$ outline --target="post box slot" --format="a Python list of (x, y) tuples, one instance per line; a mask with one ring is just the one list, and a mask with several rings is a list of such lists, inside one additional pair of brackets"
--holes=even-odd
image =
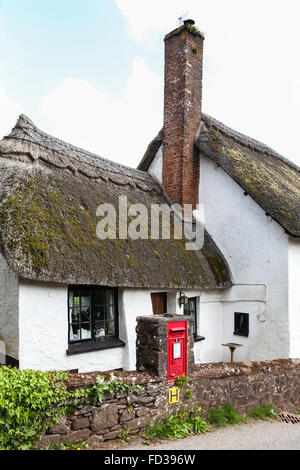
[(178, 328), (172, 328), (171, 327), (170, 332), (173, 333), (185, 332), (185, 328), (180, 327)]

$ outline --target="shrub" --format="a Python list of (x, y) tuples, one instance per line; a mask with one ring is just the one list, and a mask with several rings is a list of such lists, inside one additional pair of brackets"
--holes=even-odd
[(208, 422), (212, 425), (218, 427), (223, 427), (229, 425), (240, 424), (245, 422), (246, 420), (245, 418), (238, 415), (234, 408), (232, 404), (228, 403), (223, 407), (211, 409), (208, 414)]
[(278, 416), (276, 412), (274, 410), (275, 405), (263, 405), (257, 408), (256, 408), (249, 413), (249, 416), (257, 420), (264, 420), (268, 418), (277, 418)]
[(152, 426), (150, 426), (146, 429), (145, 438), (159, 438), (172, 440), (177, 439), (181, 439), (195, 433), (205, 433), (207, 430), (207, 423), (201, 416), (201, 407), (196, 407), (188, 412), (186, 411), (177, 411), (174, 415), (168, 416), (162, 421), (156, 423)]
[(77, 390), (72, 392), (68, 392), (65, 385), (68, 379), (68, 374), (61, 372), (44, 372), (28, 370), (20, 370), (10, 367), (0, 366), (0, 449), (11, 450), (27, 450), (34, 447), (38, 440), (45, 431), (58, 421), (60, 415), (66, 413), (70, 406), (76, 406), (79, 402), (84, 401), (89, 391), (83, 390)]

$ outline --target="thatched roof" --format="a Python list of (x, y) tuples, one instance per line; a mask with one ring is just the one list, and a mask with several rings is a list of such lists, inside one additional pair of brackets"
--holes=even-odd
[(167, 199), (161, 186), (147, 173), (114, 163), (54, 138), (38, 130), (28, 118), (22, 115), (10, 135), (0, 141), (0, 247), (9, 265), (21, 278), (67, 284), (90, 284), (112, 286), (166, 288), (210, 288), (227, 287), (231, 285), (229, 271), (221, 254), (207, 233), (204, 247), (201, 252), (186, 251), (184, 240), (99, 240), (96, 234), (96, 208), (103, 203), (109, 203), (118, 207), (119, 196), (127, 196), (129, 205), (136, 203), (145, 204), (148, 208), (152, 204), (167, 204)]
[[(200, 152), (214, 161), (243, 188), (246, 194), (251, 196), (263, 209), (267, 214), (280, 224), (287, 233), (296, 237), (300, 237), (300, 168), (267, 146), (255, 140), (241, 134), (229, 128), (223, 124), (203, 113), (201, 119), (195, 141), (196, 146)], [(147, 171), (155, 155), (154, 150), (159, 144), (157, 137), (149, 146), (145, 155), (139, 166), (140, 170)], [(163, 143), (161, 138), (160, 145)]]

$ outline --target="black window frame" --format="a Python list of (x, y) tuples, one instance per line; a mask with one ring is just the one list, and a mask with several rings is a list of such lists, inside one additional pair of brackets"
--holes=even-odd
[[(249, 337), (249, 319), (250, 315), (247, 313), (239, 312), (235, 312), (234, 315), (234, 330), (233, 335), (238, 336)], [(241, 318), (243, 318), (243, 324), (245, 321), (245, 325), (242, 327), (240, 327), (241, 322), (240, 321)]]
[(190, 310), (190, 304), (193, 300), (195, 303), (195, 307), (194, 326), (194, 341), (197, 342), (205, 340), (205, 337), (201, 336), (198, 335), (198, 308), (197, 306), (199, 297), (189, 297), (184, 305), (184, 315), (191, 316), (192, 314)]
[[(68, 323), (68, 347), (67, 354), (69, 355), (92, 351), (100, 349), (106, 349), (119, 347), (125, 345), (125, 343), (119, 339), (119, 320), (118, 297), (118, 288), (90, 285), (70, 285), (68, 288), (68, 303), (67, 307), (68, 317), (67, 315)], [(70, 304), (70, 291), (89, 291), (90, 303), (90, 314), (91, 338), (83, 339), (71, 340)], [(101, 337), (95, 337), (96, 323), (95, 317), (92, 310), (95, 306), (93, 306), (93, 301), (95, 298), (95, 293), (100, 290), (105, 292), (107, 290), (113, 290), (114, 294), (114, 334)]]

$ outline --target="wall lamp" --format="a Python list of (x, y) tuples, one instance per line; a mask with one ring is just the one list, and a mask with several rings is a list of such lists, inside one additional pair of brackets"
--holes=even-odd
[(186, 296), (185, 295), (183, 292), (180, 292), (180, 295), (178, 301), (180, 307), (184, 306), (187, 302), (188, 301), (188, 297)]

